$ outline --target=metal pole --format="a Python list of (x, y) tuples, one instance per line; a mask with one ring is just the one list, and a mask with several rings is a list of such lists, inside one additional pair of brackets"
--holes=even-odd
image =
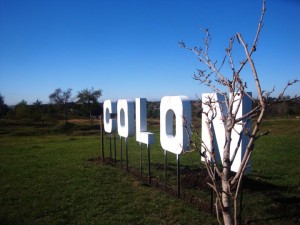
[[(211, 214), (213, 214), (214, 206), (213, 208), (214, 204), (214, 191), (211, 187), (211, 202), (210, 206), (211, 210)], [(213, 174), (215, 178), (216, 169), (215, 166), (213, 169), (214, 173)]]
[(122, 137), (120, 137), (121, 144), (120, 153), (121, 154), (120, 157), (121, 164), (121, 168), (123, 168), (123, 159), (122, 154), (123, 156), (122, 149), (123, 151), (122, 146)]
[(242, 221), (242, 206), (243, 196), (243, 192), (244, 180), (242, 177), (241, 183), (241, 187), (240, 200), (239, 215), (239, 224), (241, 225), (242, 223), (241, 219)]
[(110, 132), (110, 164), (112, 160), (112, 135)]
[(151, 145), (147, 144), (148, 156), (148, 179), (150, 185), (151, 183), (151, 175), (150, 160), (150, 146)]
[(139, 143), (140, 157), (140, 178), (142, 178), (142, 146), (140, 141)]
[(103, 126), (102, 115), (100, 119), (101, 126), (100, 130), (101, 128), (101, 142), (102, 156), (102, 160), (103, 164), (105, 160), (104, 159), (104, 130)]
[(116, 137), (114, 132), (114, 152), (115, 166), (117, 161), (116, 156)]
[(211, 214), (213, 214), (213, 209), (214, 195), (214, 191), (211, 187), (211, 193), (210, 206)]
[(129, 170), (128, 167), (128, 141), (126, 137), (125, 140), (125, 144), (126, 158), (126, 170), (128, 171)]
[(164, 176), (164, 185), (166, 189), (167, 185), (167, 152), (168, 151), (164, 150), (164, 154), (165, 158), (164, 162), (165, 166), (164, 164), (165, 167)]
[(177, 197), (180, 198), (180, 156), (181, 155), (177, 154)]

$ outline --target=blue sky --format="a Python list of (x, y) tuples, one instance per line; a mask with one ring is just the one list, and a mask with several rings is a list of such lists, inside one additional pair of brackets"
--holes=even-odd
[[(262, 2), (258, 0), (217, 0), (213, 1), (195, 0), (126, 0), (26, 0), (0, 0), (0, 92), (5, 98), (6, 104), (15, 104), (24, 99), (30, 104), (38, 99), (45, 103), (49, 102), (48, 96), (57, 88), (72, 88), (74, 96), (79, 91), (86, 88), (103, 89), (103, 95), (100, 100), (142, 97), (156, 100), (167, 95), (184, 95), (194, 98), (209, 90), (192, 79), (193, 74), (200, 65), (195, 55), (188, 51), (179, 47), (178, 42), (182, 40), (189, 46), (199, 46), (203, 35), (201, 28), (210, 28), (213, 40), (211, 50), (211, 57), (220, 61), (223, 57), (229, 38), (239, 31), (249, 44), (253, 41), (261, 11)], [(289, 80), (300, 79), (300, 0), (269, 0), (262, 33), (254, 59), (260, 76), (263, 89), (270, 90), (274, 85), (277, 91), (281, 90)], [(300, 84), (291, 87), (287, 94), (299, 94)], [(249, 79), (249, 91), (255, 91)], [(244, 72), (247, 78), (251, 75), (248, 69)], [(236, 57), (240, 56), (240, 50), (236, 50)]]

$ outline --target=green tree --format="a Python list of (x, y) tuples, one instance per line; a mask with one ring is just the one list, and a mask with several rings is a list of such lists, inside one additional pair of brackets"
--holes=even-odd
[(0, 120), (4, 114), (5, 116), (9, 110), (8, 106), (6, 105), (4, 99), (5, 99), (4, 96), (1, 95), (1, 92), (0, 95)]
[(21, 101), (16, 105), (14, 109), (15, 113), (15, 118), (18, 119), (28, 119), (30, 117), (29, 108), (26, 101), (24, 100)]
[(40, 102), (37, 98), (36, 102), (34, 102), (31, 108), (31, 118), (36, 121), (40, 121), (42, 117), (43, 111), (42, 113), (43, 109), (43, 105), (41, 100)]
[(92, 121), (93, 117), (92, 112), (92, 106), (98, 106), (98, 100), (102, 95), (102, 91), (101, 89), (97, 90), (94, 90), (93, 86), (89, 91), (87, 88), (80, 91), (78, 93), (76, 97), (78, 98), (77, 103), (78, 103), (82, 104), (84, 108), (85, 108), (89, 115), (90, 120)]
[(65, 122), (67, 125), (68, 121), (68, 117), (70, 112), (69, 105), (71, 101), (72, 97), (72, 89), (69, 88), (65, 91), (63, 91), (59, 88), (49, 95), (50, 102), (56, 104), (59, 108), (61, 112), (63, 112), (65, 118)]

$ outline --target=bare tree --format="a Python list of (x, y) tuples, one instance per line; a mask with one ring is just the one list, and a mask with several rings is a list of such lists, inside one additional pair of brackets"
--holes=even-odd
[(69, 108), (69, 104), (71, 100), (72, 96), (72, 89), (69, 88), (65, 91), (63, 91), (59, 88), (53, 92), (53, 93), (49, 95), (50, 102), (58, 105), (61, 111), (63, 111), (65, 119), (65, 123), (67, 124), (68, 122)]
[[(240, 191), (242, 178), (247, 167), (254, 148), (254, 142), (262, 136), (267, 134), (269, 131), (261, 131), (260, 126), (268, 106), (277, 102), (281, 101), (288, 86), (292, 85), (299, 80), (295, 80), (287, 83), (286, 87), (274, 101), (268, 102), (267, 100), (274, 90), (267, 92), (262, 90), (259, 78), (252, 56), (257, 49), (258, 42), (263, 25), (263, 21), (265, 13), (265, 0), (263, 0), (261, 16), (258, 25), (255, 37), (252, 45), (247, 45), (240, 32), (230, 38), (229, 45), (225, 51), (225, 55), (221, 63), (215, 61), (210, 57), (209, 52), (212, 38), (208, 29), (204, 30), (205, 36), (202, 43), (202, 47), (189, 48), (183, 42), (179, 42), (180, 46), (189, 50), (196, 54), (204, 69), (198, 69), (198, 73), (194, 75), (194, 79), (209, 87), (217, 94), (222, 97), (218, 100), (210, 96), (206, 99), (202, 99), (203, 104), (210, 110), (202, 111), (202, 115), (205, 119), (206, 126), (209, 131), (209, 140), (200, 140), (201, 150), (195, 141), (191, 141), (192, 146), (199, 151), (201, 156), (204, 160), (210, 179), (209, 185), (213, 190), (215, 194), (215, 206), (217, 219), (219, 223), (229, 225), (233, 224), (238, 225), (238, 195)], [(212, 124), (218, 112), (221, 112), (221, 119), (225, 129), (225, 143), (222, 150), (223, 152), (222, 163), (218, 162), (216, 149), (214, 147), (215, 138)], [(256, 88), (257, 100), (247, 93), (247, 84), (243, 80), (241, 74), (246, 65), (250, 66), (252, 73), (252, 77)], [(231, 168), (237, 152), (241, 144), (241, 140), (244, 135), (248, 136), (248, 140), (244, 155), (236, 174), (231, 172)], [(258, 102), (250, 111), (242, 115), (238, 114), (242, 100), (246, 96), (254, 102)], [(236, 67), (232, 52), (237, 40), (238, 45), (243, 49), (245, 56)], [(232, 74), (226, 77), (222, 71), (223, 65), (229, 65)], [(238, 132), (239, 140), (233, 143), (232, 136), (234, 132)], [(221, 109), (217, 109), (216, 104), (221, 105)], [(242, 128), (237, 131), (236, 126)], [(248, 126), (252, 123), (252, 126)]]

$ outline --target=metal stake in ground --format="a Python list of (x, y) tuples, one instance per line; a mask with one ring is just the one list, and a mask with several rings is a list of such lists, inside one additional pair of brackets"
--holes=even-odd
[[(210, 204), (211, 214), (213, 214), (214, 206), (213, 208), (214, 204), (214, 191), (211, 187), (211, 198), (210, 202), (211, 200)], [(213, 175), (215, 178), (216, 169), (214, 166), (213, 171), (214, 171)]]
[(142, 146), (141, 142), (139, 142), (139, 146), (140, 156), (140, 178), (142, 178)]
[(129, 171), (128, 166), (128, 141), (126, 137), (125, 139), (125, 144), (126, 158), (126, 170)]
[(120, 158), (121, 164), (121, 168), (123, 168), (123, 159), (122, 154), (123, 156), (122, 147), (122, 137), (120, 137), (120, 143), (121, 141), (120, 146)]
[(104, 131), (102, 117), (101, 115), (100, 122), (101, 136), (101, 149), (102, 153), (101, 151), (102, 157), (102, 162), (104, 162)]
[(214, 207), (214, 191), (211, 187), (211, 193), (210, 206), (211, 214), (213, 214), (214, 209), (213, 205)]
[(164, 164), (165, 167), (164, 176), (164, 185), (166, 190), (167, 186), (167, 152), (168, 151), (164, 150), (164, 155), (165, 157), (164, 162), (165, 166)]
[(148, 156), (148, 179), (150, 185), (151, 183), (151, 175), (150, 160), (150, 145), (147, 144)]
[(176, 157), (177, 161), (177, 197), (180, 198), (180, 154), (175, 155), (178, 157)]
[(112, 160), (112, 135), (110, 132), (110, 164)]
[(239, 224), (242, 224), (242, 218), (243, 204), (242, 205), (243, 201), (243, 194), (244, 184), (244, 180), (242, 177), (241, 184), (240, 196), (240, 200), (239, 215)]
[(115, 166), (117, 161), (116, 156), (116, 136), (114, 132), (114, 158)]

